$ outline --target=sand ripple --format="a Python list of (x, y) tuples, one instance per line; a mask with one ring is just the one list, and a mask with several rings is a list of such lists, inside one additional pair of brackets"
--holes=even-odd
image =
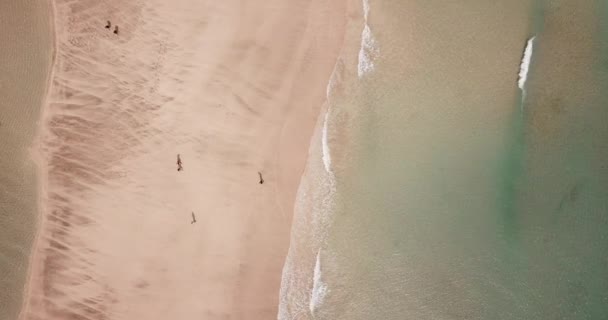
[[(281, 269), (288, 244), (291, 210), (312, 130), (324, 97), (324, 91), (342, 39), (344, 3), (337, 1), (245, 1), (205, 2), (185, 0), (169, 1), (58, 1), (55, 5), (57, 57), (40, 143), (42, 173), (46, 177), (42, 229), (35, 249), (23, 319), (267, 319), (276, 317)], [(104, 28), (107, 19), (120, 28), (118, 36)], [(176, 171), (175, 156), (181, 153), (185, 171)], [(257, 182), (257, 171), (264, 172), (266, 183), (261, 187)], [(190, 225), (190, 212), (196, 212), (198, 223)]]

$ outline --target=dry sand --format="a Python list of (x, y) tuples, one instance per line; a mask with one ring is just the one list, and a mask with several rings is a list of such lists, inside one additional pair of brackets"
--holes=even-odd
[[(342, 41), (346, 16), (346, 1), (328, 0), (211, 1), (175, 0), (124, 1), (120, 0), (56, 0), (54, 13), (57, 52), (50, 92), (41, 124), (38, 154), (42, 186), (40, 229), (31, 260), (29, 281), (21, 319), (276, 319), (281, 271), (288, 246), (294, 198), (306, 159), (309, 142)], [(105, 27), (106, 19), (119, 26), (118, 36)], [(178, 173), (175, 158), (180, 153), (184, 170)], [(265, 184), (258, 184), (258, 170), (264, 174)], [(197, 223), (191, 224), (191, 211), (195, 211)]]

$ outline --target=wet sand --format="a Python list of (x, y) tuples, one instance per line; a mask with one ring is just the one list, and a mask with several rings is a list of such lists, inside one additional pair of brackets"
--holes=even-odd
[(30, 148), (34, 139), (51, 63), (51, 42), (50, 22), (47, 3), (43, 1), (25, 1), (8, 0), (0, 2), (0, 53), (0, 320), (16, 320), (22, 298), (21, 293), (26, 275), (29, 252), (35, 232), (36, 212), (36, 168), (30, 157)]
[[(54, 12), (57, 54), (49, 96), (36, 149), (42, 179), (40, 229), (31, 260), (29, 279), (21, 319), (267, 319), (276, 318), (281, 272), (288, 244), (295, 195), (306, 159), (310, 138), (326, 93), (326, 86), (343, 40), (346, 6), (343, 1), (229, 1), (210, 3), (187, 0), (169, 2), (154, 0), (144, 4), (114, 0), (77, 2), (57, 0)], [(107, 19), (121, 31), (117, 35), (105, 27)], [(181, 154), (183, 171), (177, 171), (176, 155)], [(259, 184), (258, 170), (263, 174), (264, 184)], [(191, 224), (191, 212), (195, 212), (197, 223)]]

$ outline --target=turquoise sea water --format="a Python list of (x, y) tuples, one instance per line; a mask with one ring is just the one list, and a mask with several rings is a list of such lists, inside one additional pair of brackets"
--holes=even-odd
[[(311, 159), (300, 192), (290, 252), (284, 271), (280, 319), (608, 319), (608, 121), (608, 1), (479, 1), (457, 2), (369, 0), (368, 24), (374, 48), (368, 51), (372, 66), (360, 77), (357, 73), (357, 57), (343, 57), (344, 69), (329, 102), (328, 139), (332, 157), (330, 174), (323, 170), (323, 161)], [(518, 75), (526, 42), (535, 37), (529, 73), (522, 91), (518, 86)], [(355, 22), (353, 28), (364, 29), (362, 20)], [(322, 153), (322, 146), (313, 146), (313, 152)]]

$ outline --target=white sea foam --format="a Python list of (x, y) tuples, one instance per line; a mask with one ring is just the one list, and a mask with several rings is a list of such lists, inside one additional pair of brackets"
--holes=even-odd
[(317, 254), (313, 277), (313, 286), (311, 294), (309, 306), (310, 312), (314, 315), (316, 309), (321, 306), (325, 297), (328, 292), (328, 288), (326, 284), (322, 282), (321, 277), (322, 276), (321, 269), (321, 264), (320, 260), (321, 252), (320, 249)]
[[(319, 309), (328, 290), (326, 284), (322, 283), (320, 249), (326, 241), (328, 230), (333, 220), (332, 215), (335, 205), (336, 182), (332, 167), (332, 162), (329, 135), (333, 96), (343, 80), (341, 76), (343, 67), (342, 59), (338, 59), (327, 86), (327, 108), (324, 118), (324, 123), (315, 134), (306, 172), (303, 176), (297, 193), (294, 208), (294, 217), (291, 236), (292, 240), (282, 272), (281, 286), (279, 296), (278, 320), (313, 319), (315, 313), (319, 314)], [(313, 252), (318, 251), (314, 271), (302, 264), (302, 259), (307, 260), (308, 256), (302, 252)], [(311, 277), (313, 282), (312, 291), (310, 287)], [(319, 164), (320, 159), (323, 165), (323, 169)]]
[[(326, 241), (329, 228), (333, 220), (332, 214), (335, 206), (335, 200), (336, 184), (334, 175), (331, 169), (330, 158), (319, 159), (318, 152), (322, 152), (322, 157), (330, 154), (327, 139), (327, 129), (329, 125), (329, 115), (326, 113), (321, 139), (316, 140), (314, 149), (318, 151), (310, 154), (315, 156), (309, 159), (309, 169), (303, 177), (296, 198), (292, 235), (292, 240), (282, 273), (278, 320), (314, 319), (314, 315), (318, 312), (328, 291), (327, 286), (323, 281), (320, 249)], [(316, 262), (313, 270), (302, 265), (302, 259), (307, 259), (303, 252), (311, 252), (317, 251)], [(320, 160), (323, 160), (323, 169), (320, 164)], [(312, 291), (309, 287), (312, 278)]]
[[(318, 313), (329, 290), (327, 284), (323, 282), (323, 278), (321, 262), (321, 249), (327, 238), (327, 233), (332, 221), (332, 214), (334, 206), (335, 182), (333, 174), (329, 173), (318, 167), (321, 176), (315, 177), (309, 175), (302, 178), (307, 180), (300, 186), (296, 200), (294, 219), (294, 225), (292, 231), (292, 240), (282, 273), (282, 277), (279, 297), (278, 320), (313, 319)], [(317, 249), (315, 266), (312, 270), (300, 264), (307, 255), (302, 252), (309, 252)], [(312, 278), (312, 289), (310, 289), (310, 282)], [(301, 242), (301, 239), (306, 239), (306, 242)]]
[(365, 18), (366, 23), (369, 16), (369, 0), (363, 0), (364, 20)]
[(361, 45), (358, 57), (358, 74), (359, 78), (363, 77), (366, 74), (374, 70), (374, 60), (378, 53), (379, 52), (376, 41), (370, 28), (368, 22), (369, 13), (370, 9), (368, 0), (363, 0), (364, 20), (364, 26), (361, 37)]
[(331, 158), (328, 140), (328, 124), (329, 110), (328, 110), (325, 115), (323, 127), (322, 132), (322, 158), (325, 169), (328, 173), (331, 173)]
[(520, 67), (519, 77), (518, 82), (518, 87), (523, 91), (525, 91), (524, 87), (526, 82), (530, 63), (533, 52), (533, 48), (535, 37), (534, 36), (528, 40), (524, 53)]

